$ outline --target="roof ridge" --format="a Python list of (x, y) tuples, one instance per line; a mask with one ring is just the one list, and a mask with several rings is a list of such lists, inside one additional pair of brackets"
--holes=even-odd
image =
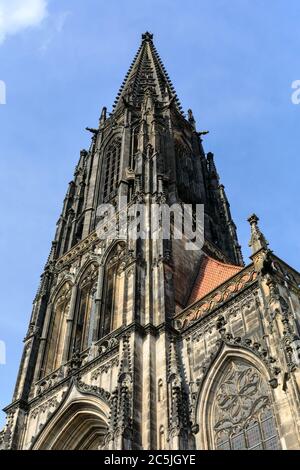
[(232, 268), (237, 268), (238, 270), (242, 270), (243, 268), (243, 267), (238, 265), (227, 263), (225, 263), (212, 257), (205, 253), (202, 254), (205, 256), (216, 263), (221, 265), (224, 266)]

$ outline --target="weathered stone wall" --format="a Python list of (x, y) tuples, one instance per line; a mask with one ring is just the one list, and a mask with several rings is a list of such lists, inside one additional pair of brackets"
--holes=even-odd
[[(193, 308), (191, 313), (185, 312), (186, 317), (195, 318), (182, 332), (181, 353), (184, 365), (184, 376), (189, 394), (191, 421), (194, 428), (197, 448), (214, 448), (212, 432), (213, 426), (208, 410), (212, 407), (215, 399), (212, 391), (227, 363), (240, 360), (254, 367), (268, 384), (268, 396), (275, 418), (280, 444), (283, 449), (300, 449), (299, 420), (299, 316), (300, 312), (299, 297), (299, 276), (279, 263), (271, 275), (261, 273), (256, 281), (236, 295), (229, 301), (215, 306), (209, 315), (198, 318), (194, 315), (198, 305)], [(289, 273), (292, 277), (287, 281)]]

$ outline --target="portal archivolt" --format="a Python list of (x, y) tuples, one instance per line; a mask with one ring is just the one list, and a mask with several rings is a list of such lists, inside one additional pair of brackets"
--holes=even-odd
[(108, 431), (107, 418), (108, 413), (103, 411), (100, 406), (93, 403), (84, 401), (71, 403), (65, 411), (52, 420), (48, 424), (34, 445), (33, 449), (54, 450), (97, 450), (102, 445), (104, 437)]

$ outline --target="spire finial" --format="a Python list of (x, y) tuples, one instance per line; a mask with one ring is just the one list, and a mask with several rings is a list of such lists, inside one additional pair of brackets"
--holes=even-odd
[(188, 109), (188, 120), (194, 130), (196, 130), (196, 123), (193, 113), (194, 112), (190, 109)]
[(151, 41), (152, 43), (153, 38), (153, 34), (147, 31), (146, 32), (142, 34), (142, 39), (143, 43), (145, 41)]
[(215, 180), (219, 181), (219, 177), (214, 160), (214, 155), (212, 152), (208, 152), (207, 154), (208, 170), (210, 175), (212, 179), (217, 179)]
[(168, 88), (168, 93), (179, 113), (183, 114), (181, 107), (173, 86), (154, 45), (153, 40), (153, 34), (147, 31), (142, 34), (142, 41), (136, 55), (122, 84), (114, 104), (113, 112), (120, 108), (128, 103), (140, 107), (146, 88), (151, 87), (155, 92), (155, 97), (158, 102), (170, 105), (170, 100), (168, 100), (165, 93), (165, 89)]
[(100, 118), (99, 123), (100, 126), (104, 124), (106, 120), (107, 112), (107, 108), (105, 107), (103, 107)]
[(252, 254), (254, 254), (260, 250), (263, 249), (267, 250), (269, 244), (259, 227), (258, 224), (259, 219), (256, 214), (252, 214), (248, 219), (249, 224), (250, 222), (251, 230), (251, 237), (249, 242), (249, 246), (252, 250)]

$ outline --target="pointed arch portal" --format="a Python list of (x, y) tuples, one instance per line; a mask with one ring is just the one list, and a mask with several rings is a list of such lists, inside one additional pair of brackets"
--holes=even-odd
[(65, 410), (52, 420), (49, 423), (44, 429), (34, 445), (32, 449), (47, 450), (97, 450), (102, 445), (104, 438), (108, 430), (107, 418), (106, 414), (99, 405), (90, 401), (77, 401), (70, 404)]

